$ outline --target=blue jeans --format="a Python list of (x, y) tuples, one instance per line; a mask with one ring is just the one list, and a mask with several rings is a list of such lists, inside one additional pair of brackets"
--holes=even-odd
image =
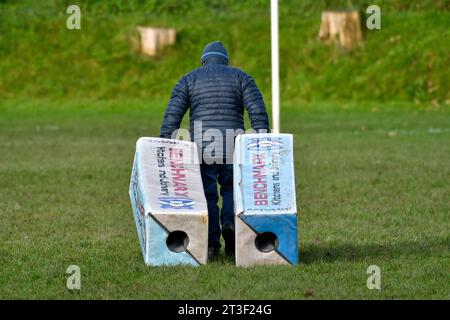
[[(207, 201), (209, 221), (209, 232), (208, 247), (213, 247), (220, 248), (220, 239), (221, 231), (220, 224), (222, 225), (229, 223), (234, 224), (233, 185), (233, 168), (232, 164), (206, 164), (202, 163), (200, 166), (205, 196)], [(222, 207), (219, 214), (217, 181), (220, 186), (220, 194), (222, 197)]]

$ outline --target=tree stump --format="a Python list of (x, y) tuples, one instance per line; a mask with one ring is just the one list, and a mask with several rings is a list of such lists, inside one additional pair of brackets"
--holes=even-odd
[(321, 25), (318, 38), (327, 43), (336, 43), (346, 49), (351, 49), (358, 45), (362, 42), (361, 17), (359, 11), (323, 11), (321, 17)]
[(176, 41), (176, 29), (172, 28), (168, 28), (170, 29), (167, 29), (167, 44), (170, 45), (174, 45)]
[(151, 56), (155, 56), (167, 45), (171, 45), (175, 44), (176, 40), (176, 30), (172, 28), (160, 28), (146, 27), (138, 26), (137, 29), (140, 35), (140, 51), (144, 54)]

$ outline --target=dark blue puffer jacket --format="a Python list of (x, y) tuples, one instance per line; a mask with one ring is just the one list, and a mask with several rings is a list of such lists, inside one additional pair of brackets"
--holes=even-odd
[[(207, 129), (217, 129), (221, 131), (225, 140), (226, 129), (244, 129), (244, 108), (248, 111), (253, 130), (269, 129), (268, 117), (262, 96), (253, 79), (247, 74), (239, 69), (228, 66), (228, 58), (224, 47), (225, 54), (204, 51), (202, 58), (203, 66), (192, 71), (181, 78), (173, 89), (169, 103), (164, 116), (164, 120), (161, 128), (160, 137), (170, 138), (175, 130), (179, 128), (182, 119), (187, 110), (190, 109), (190, 128), (191, 140), (202, 144), (203, 148), (212, 141), (201, 138)], [(200, 125), (200, 120), (202, 136), (198, 136)], [(215, 41), (214, 46), (223, 44)]]

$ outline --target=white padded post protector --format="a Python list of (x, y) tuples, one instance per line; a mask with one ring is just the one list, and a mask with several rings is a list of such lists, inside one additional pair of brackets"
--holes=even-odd
[(293, 151), (293, 136), (289, 134), (245, 134), (239, 135), (236, 139), (233, 163), (234, 185), (234, 201), (236, 240), (236, 266), (247, 266), (263, 264), (290, 264), (294, 265), (298, 263), (297, 216)]
[(191, 142), (158, 138), (141, 138), (137, 141), (129, 192), (139, 240), (145, 263), (152, 266), (184, 264), (196, 266), (207, 263), (208, 223), (207, 207), (202, 184), (196, 144)]

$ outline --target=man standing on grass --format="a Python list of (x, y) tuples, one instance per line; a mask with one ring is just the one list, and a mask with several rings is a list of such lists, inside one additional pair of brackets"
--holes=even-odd
[[(231, 162), (234, 144), (234, 138), (237, 133), (242, 133), (244, 129), (244, 108), (247, 110), (253, 129), (260, 132), (268, 132), (269, 126), (268, 117), (263, 99), (260, 91), (251, 77), (239, 69), (228, 66), (229, 59), (227, 51), (221, 42), (216, 41), (207, 45), (204, 49), (201, 58), (202, 67), (196, 69), (183, 76), (174, 87), (164, 118), (159, 137), (166, 138), (175, 138), (185, 112), (190, 109), (190, 130), (191, 140), (197, 143), (202, 153), (201, 173), (205, 195), (207, 201), (209, 222), (208, 259), (214, 258), (219, 254), (221, 230), (225, 243), (225, 253), (230, 256), (234, 256), (235, 248), (235, 243), (233, 196), (233, 168)], [(222, 207), (219, 214), (217, 181), (220, 185), (220, 193), (222, 197)], [(209, 148), (208, 144), (220, 145), (220, 148)]]

